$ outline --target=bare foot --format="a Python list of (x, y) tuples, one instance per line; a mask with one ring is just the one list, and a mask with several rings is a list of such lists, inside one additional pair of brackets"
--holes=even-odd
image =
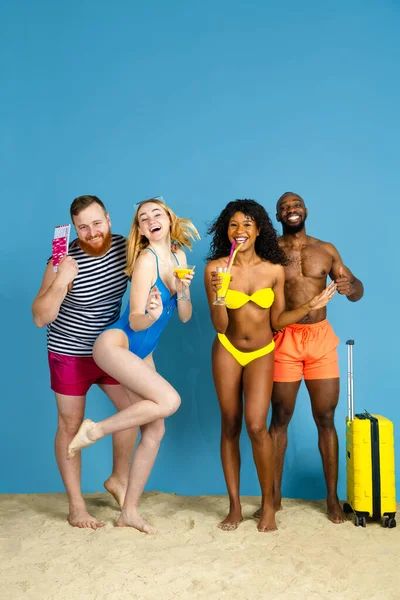
[(267, 532), (276, 531), (277, 527), (275, 519), (275, 510), (273, 506), (266, 505), (259, 510), (261, 511), (260, 520), (258, 526), (258, 531), (263, 532)]
[(275, 512), (277, 512), (283, 510), (282, 501), (282, 496), (280, 492), (273, 495), (273, 500)]
[(221, 530), (226, 531), (231, 531), (236, 530), (238, 526), (243, 520), (241, 509), (240, 508), (236, 510), (230, 510), (227, 516), (218, 526)]
[(71, 442), (68, 447), (67, 455), (68, 459), (73, 458), (77, 452), (83, 448), (92, 444), (97, 440), (90, 437), (90, 431), (95, 425), (95, 423), (89, 419), (85, 419), (82, 423), (77, 433)]
[(253, 514), (253, 518), (258, 519), (260, 519), (262, 512), (261, 506), (260, 508), (256, 510)]
[(98, 520), (89, 514), (85, 508), (81, 509), (71, 510), (67, 518), (67, 519), (71, 526), (81, 528), (90, 528), (94, 530), (104, 526), (104, 523)]
[(151, 535), (155, 534), (156, 530), (151, 526), (136, 512), (130, 512), (128, 516), (123, 510), (116, 524), (117, 527), (131, 527), (136, 529), (141, 532)]
[(116, 476), (112, 475), (103, 483), (105, 488), (114, 498), (118, 504), (121, 510), (125, 499), (127, 484), (123, 485), (117, 478)]
[(327, 514), (328, 518), (332, 523), (337, 524), (341, 524), (347, 520), (345, 515), (341, 507), (337, 498), (331, 501), (327, 500)]
[[(260, 519), (262, 514), (262, 509), (261, 507), (254, 513), (253, 514), (253, 518), (258, 519)], [(277, 512), (283, 510), (283, 507), (279, 500), (278, 506), (277, 504), (276, 506), (274, 501), (274, 506), (275, 512)]]

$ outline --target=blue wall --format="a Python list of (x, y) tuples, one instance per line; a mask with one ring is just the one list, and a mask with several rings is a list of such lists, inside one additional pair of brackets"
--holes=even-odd
[[(400, 332), (397, 310), (399, 297), (398, 236), (400, 217), (398, 193), (399, 83), (398, 79), (400, 7), (394, 3), (364, 0), (329, 3), (287, 1), (279, 4), (262, 0), (247, 3), (231, 0), (192, 2), (155, 0), (149, 3), (95, 1), (59, 3), (22, 1), (2, 5), (0, 46), (2, 78), (1, 145), (2, 183), (2, 377), (1, 492), (55, 492), (63, 489), (52, 452), (57, 410), (48, 383), (45, 331), (34, 328), (30, 311), (50, 251), (53, 226), (69, 221), (68, 207), (74, 197), (88, 192), (104, 199), (112, 215), (114, 232), (128, 234), (135, 201), (160, 193), (179, 215), (191, 217), (201, 232), (229, 200), (247, 196), (262, 202), (273, 215), (277, 196), (290, 188), (305, 197), (309, 212), (308, 233), (336, 244), (345, 261), (366, 286), (365, 298), (356, 305), (336, 296), (329, 308), (330, 318), (341, 340), (340, 353), (343, 383), (336, 419), (341, 445), (339, 495), (345, 496), (344, 434), (346, 406), (346, 338), (355, 337), (355, 381), (356, 407), (382, 413), (395, 421), (399, 432), (399, 385), (397, 352)], [(147, 488), (187, 494), (225, 493), (219, 458), (219, 412), (211, 378), (210, 351), (213, 335), (201, 279), (209, 240), (205, 237), (195, 246), (194, 318), (185, 326), (175, 321), (164, 335), (155, 357), (159, 370), (178, 388), (183, 398), (182, 408), (167, 422), (167, 434)], [(308, 398), (302, 386), (290, 432), (284, 483), (286, 497), (324, 498), (325, 489)], [(99, 491), (111, 467), (109, 438), (84, 452), (83, 490)], [(248, 439), (243, 435), (242, 493), (259, 494)], [(87, 415), (97, 420), (113, 412), (109, 401), (95, 388), (89, 394)], [(397, 446), (397, 478), (400, 482), (400, 442)]]

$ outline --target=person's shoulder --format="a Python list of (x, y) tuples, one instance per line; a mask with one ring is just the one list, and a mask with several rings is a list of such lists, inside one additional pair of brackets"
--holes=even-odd
[(210, 261), (208, 264), (213, 265), (214, 268), (218, 266), (227, 266), (228, 260), (229, 260), (229, 256), (225, 256), (225, 257), (218, 258)]
[(318, 253), (322, 256), (328, 254), (332, 259), (336, 259), (338, 257), (339, 253), (337, 249), (333, 243), (322, 240), (311, 236), (307, 236), (307, 245), (313, 248), (314, 252)]
[(280, 263), (274, 263), (268, 260), (267, 261), (263, 261), (267, 267), (276, 271), (283, 270), (284, 268), (284, 266)]
[(77, 237), (70, 242), (68, 249), (68, 254), (74, 258), (76, 260), (77, 260), (83, 256), (87, 256), (80, 247), (78, 242), (80, 241)]
[(306, 234), (305, 243), (304, 241), (305, 245), (323, 244), (324, 242), (320, 239), (312, 235)]
[(147, 279), (148, 278), (154, 279), (156, 275), (157, 271), (156, 262), (156, 257), (151, 250), (146, 248), (141, 250), (136, 259), (134, 263), (131, 281), (135, 280), (139, 277), (142, 281), (143, 278)]
[(337, 250), (334, 244), (333, 243), (317, 239), (316, 238), (316, 243), (324, 250), (330, 254), (336, 254), (337, 252)]
[(136, 262), (135, 264), (139, 266), (148, 266), (156, 264), (156, 256), (151, 249), (147, 248), (143, 248), (140, 252), (137, 257)]
[(178, 261), (181, 265), (182, 262), (187, 262), (187, 260), (186, 253), (180, 248), (176, 248), (173, 252), (173, 254), (177, 257)]
[(78, 242), (78, 238), (74, 238), (69, 244), (69, 250), (76, 249), (74, 248), (79, 248)]
[(126, 244), (126, 238), (120, 234), (112, 234), (112, 243), (115, 244)]
[(226, 267), (229, 257), (227, 256), (223, 257), (209, 261), (206, 265), (205, 269), (208, 271), (212, 271), (216, 269), (214, 268), (221, 267)]
[(324, 249), (325, 249), (329, 246), (332, 246), (332, 244), (314, 236), (308, 235), (307, 234), (306, 241), (306, 246), (313, 246), (317, 248)]
[(278, 263), (273, 263), (269, 261), (264, 261), (265, 267), (268, 271), (269, 272), (276, 276), (280, 275), (284, 276), (284, 267), (282, 264)]
[(119, 258), (126, 255), (126, 238), (123, 236), (119, 234), (112, 234), (112, 237), (111, 248), (109, 252), (111, 252), (113, 256), (118, 256), (118, 259)]
[(285, 279), (285, 273), (284, 266), (279, 263), (272, 263), (270, 260), (262, 259), (261, 267), (262, 271), (258, 271), (257, 275), (261, 275), (265, 278), (274, 282), (269, 286), (273, 289), (279, 283), (283, 283)]

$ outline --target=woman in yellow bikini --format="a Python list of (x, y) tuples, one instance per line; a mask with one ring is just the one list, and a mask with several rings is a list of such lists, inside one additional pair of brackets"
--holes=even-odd
[[(213, 377), (222, 415), (221, 438), (221, 459), (230, 502), (229, 513), (219, 526), (223, 530), (235, 530), (242, 519), (239, 491), (240, 473), (240, 459), (239, 438), (242, 426), (243, 408), (246, 427), (251, 441), (254, 460), (262, 493), (262, 508), (258, 531), (272, 531), (276, 529), (275, 513), (272, 494), (273, 478), (273, 458), (271, 441), (266, 425), (272, 388), (274, 352), (273, 330), (278, 330), (303, 318), (312, 310), (325, 306), (336, 292), (334, 281), (321, 293), (295, 310), (285, 311), (284, 288), (284, 265), (287, 259), (279, 247), (276, 232), (265, 209), (254, 200), (236, 200), (228, 204), (208, 230), (213, 237), (205, 273), (205, 283), (213, 326), (218, 334), (213, 343), (212, 354)], [(226, 305), (214, 304), (222, 279), (215, 269), (227, 266), (230, 250), (234, 242), (238, 249), (231, 271), (231, 282), (225, 299)]]

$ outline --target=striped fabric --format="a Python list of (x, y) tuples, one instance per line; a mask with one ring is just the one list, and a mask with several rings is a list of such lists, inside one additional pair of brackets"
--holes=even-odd
[(123, 272), (126, 265), (126, 241), (123, 236), (113, 234), (111, 248), (105, 255), (98, 257), (92, 257), (83, 252), (74, 240), (69, 246), (69, 255), (76, 260), (79, 266), (79, 272), (74, 281), (73, 288), (66, 296), (61, 305), (58, 317), (47, 327), (47, 338), (48, 350), (56, 353), (73, 356), (91, 356), (93, 344), (98, 336), (104, 329), (118, 320), (120, 314), (122, 299), (127, 287), (128, 278)]

